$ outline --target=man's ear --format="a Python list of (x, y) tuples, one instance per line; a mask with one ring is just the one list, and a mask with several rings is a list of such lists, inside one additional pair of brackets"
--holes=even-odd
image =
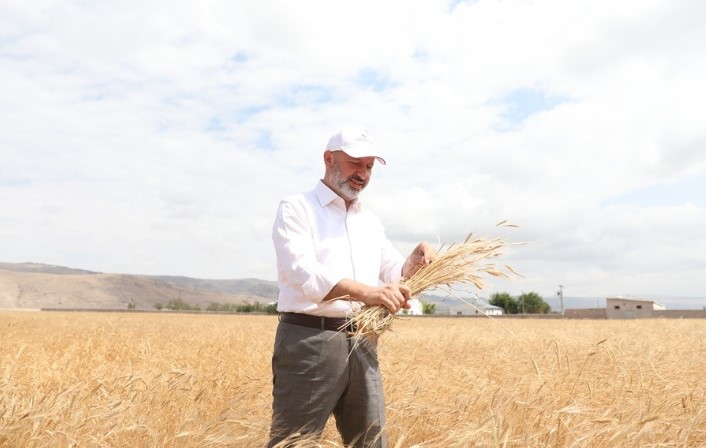
[(326, 168), (331, 168), (331, 167), (333, 163), (333, 159), (334, 155), (332, 151), (326, 149), (323, 155)]

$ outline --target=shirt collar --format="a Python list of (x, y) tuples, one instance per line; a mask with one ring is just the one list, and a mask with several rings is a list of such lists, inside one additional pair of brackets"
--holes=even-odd
[[(322, 208), (325, 207), (331, 203), (337, 201), (342, 205), (344, 205), (344, 200), (340, 196), (321, 181), (319, 181), (316, 186), (314, 191), (318, 199), (319, 203)], [(355, 198), (351, 203), (351, 209), (360, 209), (361, 204), (358, 198)]]

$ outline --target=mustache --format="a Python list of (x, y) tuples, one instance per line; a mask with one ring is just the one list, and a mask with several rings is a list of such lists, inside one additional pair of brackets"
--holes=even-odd
[(350, 177), (346, 180), (353, 180), (360, 183), (365, 183), (364, 179), (357, 175), (351, 175), (353, 176), (348, 176)]

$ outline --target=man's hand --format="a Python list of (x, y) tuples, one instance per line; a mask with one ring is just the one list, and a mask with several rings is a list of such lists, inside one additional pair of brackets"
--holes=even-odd
[(408, 257), (403, 266), (402, 271), (402, 276), (408, 279), (412, 277), (418, 270), (432, 262), (436, 257), (436, 249), (429, 242), (420, 242)]
[(404, 285), (396, 284), (387, 284), (377, 287), (370, 287), (360, 296), (359, 300), (365, 304), (370, 306), (379, 305), (386, 306), (394, 315), (402, 308), (410, 308), (408, 301), (410, 298), (410, 289)]
[(397, 313), (402, 308), (409, 308), (411, 305), (407, 302), (410, 298), (411, 292), (409, 288), (403, 285), (397, 284), (387, 284), (380, 286), (372, 286), (366, 285), (351, 279), (341, 279), (327, 295), (323, 300), (325, 301), (338, 299), (344, 297), (348, 297), (370, 306), (380, 305), (384, 306), (393, 313)]

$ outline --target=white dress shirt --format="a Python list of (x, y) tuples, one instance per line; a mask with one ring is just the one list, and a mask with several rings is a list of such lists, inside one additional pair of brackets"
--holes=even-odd
[(360, 201), (354, 200), (347, 211), (343, 199), (320, 181), (313, 191), (290, 196), (281, 201), (273, 227), (272, 237), (276, 251), (279, 287), (278, 312), (293, 312), (330, 317), (346, 317), (360, 309), (361, 303), (356, 301), (338, 300), (322, 302), (322, 300), (340, 280), (347, 278), (372, 286), (378, 286), (380, 282), (389, 283), (399, 282), (405, 259), (393, 246), (385, 234), (382, 224), (374, 214), (362, 207)]

